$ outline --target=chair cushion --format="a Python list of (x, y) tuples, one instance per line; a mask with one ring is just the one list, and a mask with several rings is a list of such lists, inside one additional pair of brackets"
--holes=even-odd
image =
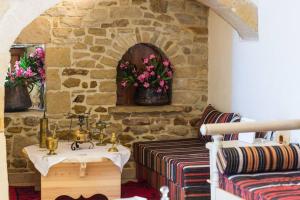
[(300, 169), (300, 149), (298, 145), (282, 145), (278, 146), (267, 146), (245, 147), (241, 147), (223, 148), (218, 151), (217, 160), (217, 165), (219, 170), (221, 174), (229, 175), (236, 174), (253, 173), (270, 172), (274, 172)]
[[(204, 124), (223, 123), (229, 123), (236, 122), (240, 122), (241, 118), (239, 114), (235, 113), (224, 113), (217, 110), (211, 105), (208, 105), (204, 111), (201, 118), (198, 123), (199, 128)], [(224, 135), (224, 140), (237, 140), (238, 138), (238, 134), (232, 133), (230, 134), (228, 134)], [(200, 131), (200, 137), (199, 135), (200, 141), (201, 141), (205, 143), (207, 142), (211, 142), (211, 136), (203, 136)]]

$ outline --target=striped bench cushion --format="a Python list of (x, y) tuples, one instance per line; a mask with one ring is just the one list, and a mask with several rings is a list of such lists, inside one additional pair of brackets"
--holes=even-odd
[(217, 165), (219, 170), (221, 174), (231, 175), (233, 174), (250, 173), (269, 172), (295, 170), (300, 169), (300, 149), (298, 145), (281, 145), (279, 146), (241, 147), (223, 148), (218, 151), (217, 160)]
[[(223, 123), (227, 123), (240, 122), (241, 118), (239, 114), (235, 113), (224, 113), (217, 110), (211, 105), (208, 105), (204, 111), (201, 118), (197, 124), (199, 128), (204, 124)], [(224, 135), (224, 140), (237, 140), (238, 138), (238, 134), (237, 134), (231, 133), (233, 134), (228, 134)], [(199, 137), (201, 141), (205, 143), (207, 142), (211, 142), (211, 136), (203, 136), (200, 132), (200, 136)]]
[(165, 176), (168, 180), (172, 181), (182, 187), (187, 186), (197, 186), (203, 184), (207, 185), (206, 179), (209, 179), (209, 153), (204, 144), (200, 142), (198, 138), (194, 139), (174, 140), (169, 141), (165, 141), (143, 142), (135, 143), (133, 147), (135, 161), (140, 164), (151, 169), (161, 175)]
[(269, 172), (254, 174), (240, 174), (228, 176), (225, 175), (220, 177), (220, 188), (228, 192), (236, 195), (246, 200), (300, 200), (300, 171), (288, 171), (286, 172)]

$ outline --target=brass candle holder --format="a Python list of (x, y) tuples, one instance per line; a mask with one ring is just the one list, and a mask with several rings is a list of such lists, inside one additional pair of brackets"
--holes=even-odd
[(111, 149), (110, 147), (108, 150), (108, 152), (119, 152), (119, 151), (116, 146), (117, 142), (116, 132), (115, 134), (113, 131), (110, 142), (112, 143)]
[(58, 140), (56, 136), (57, 125), (55, 125), (53, 135), (52, 133), (52, 137), (47, 137), (46, 144), (47, 150), (48, 148), (49, 152), (47, 155), (56, 155), (55, 150), (57, 150), (58, 146)]
[(57, 138), (49, 137), (48, 137), (46, 142), (47, 148), (49, 151), (50, 152), (46, 155), (56, 155), (55, 149), (56, 151), (58, 147), (58, 140)]

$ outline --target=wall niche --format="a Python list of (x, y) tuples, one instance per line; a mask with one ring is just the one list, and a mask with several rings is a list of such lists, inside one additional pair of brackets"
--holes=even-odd
[[(137, 76), (143, 74), (148, 73), (153, 73), (153, 75), (148, 78), (146, 78), (148, 82), (144, 81), (147, 83), (156, 82), (159, 86), (159, 80), (164, 81), (164, 79), (156, 78), (164, 73), (166, 75), (167, 71), (166, 67), (161, 64), (163, 66), (156, 65), (156, 63), (162, 63), (165, 61), (169, 62), (169, 60), (165, 53), (159, 48), (154, 45), (150, 43), (138, 43), (127, 50), (118, 63), (117, 70), (117, 105), (124, 105), (128, 106), (133, 105), (154, 105), (166, 105), (171, 104), (172, 96), (172, 85), (173, 71), (170, 67), (171, 78), (165, 84), (168, 89), (164, 91), (160, 89), (160, 93), (156, 91), (158, 90), (153, 88), (156, 86), (149, 86), (149, 88), (144, 87), (141, 81), (137, 80), (134, 85), (133, 83), (127, 85), (127, 81), (125, 81), (126, 86), (123, 85), (124, 81), (124, 76), (128, 76), (128, 72), (129, 74), (133, 70), (127, 69), (131, 67), (136, 71)], [(147, 70), (147, 66), (152, 66), (155, 68)], [(151, 56), (156, 57), (152, 60), (148, 58)], [(161, 70), (157, 69), (161, 66)], [(158, 72), (161, 71), (159, 76)], [(129, 65), (124, 68), (125, 65)], [(151, 64), (155, 63), (154, 66)], [(147, 60), (145, 63), (145, 59)]]

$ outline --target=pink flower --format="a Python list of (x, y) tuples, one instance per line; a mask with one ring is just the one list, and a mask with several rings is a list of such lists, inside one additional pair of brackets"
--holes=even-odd
[(150, 73), (151, 76), (155, 76), (155, 72), (153, 71), (151, 72)]
[(122, 63), (120, 65), (121, 70), (122, 69), (126, 69), (127, 67), (127, 65)]
[(155, 68), (153, 65), (149, 65), (151, 66), (147, 66), (146, 69), (146, 70), (150, 72), (151, 71)]
[(167, 74), (167, 75), (170, 79), (171, 77), (172, 79), (173, 73), (172, 71), (168, 71)]
[(148, 56), (150, 57), (149, 58), (150, 60), (155, 58), (157, 57), (153, 54), (152, 54)]
[(132, 85), (134, 85), (134, 87), (138, 87), (138, 83), (136, 82)]
[(142, 83), (143, 83), (145, 79), (145, 75), (143, 74), (142, 74), (138, 76), (138, 80)]
[(38, 71), (42, 81), (43, 84), (46, 78), (45, 71), (45, 69), (44, 68), (39, 68)]
[(25, 77), (28, 78), (33, 76), (33, 72), (30, 67), (25, 71)]
[(149, 60), (148, 58), (144, 58), (143, 63), (146, 64), (150, 61)]
[(16, 68), (20, 68), (19, 63), (20, 65), (20, 61), (16, 61), (14, 66), (15, 70)]
[(165, 84), (165, 81), (164, 80), (160, 80), (159, 84), (162, 88)]
[(127, 81), (122, 81), (121, 84), (121, 86), (125, 88), (126, 86), (127, 88)]
[(168, 60), (164, 60), (163, 63), (164, 66), (167, 67), (170, 65), (170, 61)]
[(160, 89), (159, 87), (156, 91), (157, 93), (161, 93), (162, 91), (161, 87)]
[(22, 77), (22, 76), (24, 72), (23, 68), (18, 67), (14, 70), (16, 70), (16, 77)]
[(36, 48), (35, 52), (37, 56), (38, 57), (42, 59), (46, 58), (45, 57), (45, 53), (43, 49), (44, 48), (39, 47), (37, 48)]
[(148, 72), (144, 72), (145, 79), (148, 79), (150, 75), (150, 73)]
[(146, 82), (142, 85), (146, 88), (149, 88), (150, 84), (147, 82)]
[(159, 75), (157, 75), (157, 79), (160, 79), (162, 77)]

